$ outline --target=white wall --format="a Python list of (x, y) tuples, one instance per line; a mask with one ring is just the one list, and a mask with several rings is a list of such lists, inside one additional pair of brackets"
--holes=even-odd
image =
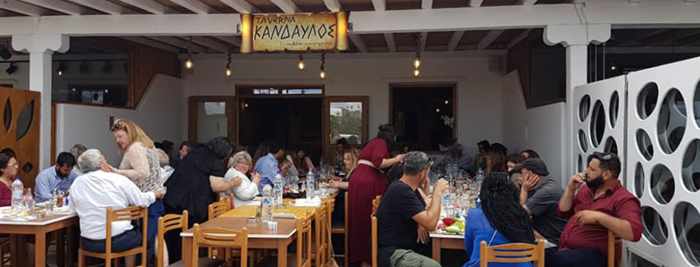
[[(423, 56), (422, 76), (417, 79), (411, 77), (413, 54), (373, 54), (369, 55), (357, 54), (328, 54), (326, 64), (327, 80), (319, 79), (319, 56), (306, 57), (306, 69), (302, 72), (297, 69), (297, 57), (288, 55), (245, 55), (235, 56), (232, 62), (233, 76), (228, 79), (223, 75), (227, 59), (222, 55), (206, 55), (194, 58), (194, 71), (184, 73), (185, 97), (196, 95), (234, 95), (236, 85), (283, 85), (294, 84), (325, 85), (326, 95), (335, 96), (344, 96), (359, 95), (369, 96), (369, 124), (370, 136), (374, 136), (378, 126), (389, 121), (389, 83), (424, 83), (449, 82), (457, 84), (458, 126), (458, 135), (460, 142), (466, 145), (472, 145), (483, 139), (501, 142), (502, 138), (502, 113), (501, 74), (497, 71), (490, 71), (490, 64), (498, 57), (457, 53), (427, 54)], [(183, 134), (186, 135), (186, 129), (182, 128)]]
[(563, 183), (571, 174), (564, 173), (566, 161), (563, 159), (571, 155), (564, 155), (565, 115), (565, 102), (558, 103), (527, 109), (517, 71), (513, 71), (503, 77), (503, 106), (504, 113), (503, 124), (505, 145), (513, 150), (532, 149), (538, 152), (547, 165), (552, 177), (559, 179)]
[(156, 75), (138, 107), (134, 110), (71, 104), (57, 104), (56, 109), (57, 126), (56, 137), (56, 147), (58, 152), (68, 150), (76, 143), (84, 144), (89, 148), (97, 148), (101, 150), (109, 162), (115, 165), (119, 163), (121, 156), (109, 128), (109, 116), (131, 119), (141, 126), (154, 141), (166, 139), (176, 142), (183, 140), (183, 129), (187, 129), (183, 119), (185, 110), (180, 100), (183, 99), (182, 88), (182, 81), (178, 78), (162, 75)]
[(19, 62), (14, 64), (18, 67), (16, 72), (10, 75), (6, 71), (10, 64), (8, 63), (0, 63), (0, 84), (13, 84), (14, 88), (23, 89), (27, 89), (29, 86), (29, 66), (28, 62)]

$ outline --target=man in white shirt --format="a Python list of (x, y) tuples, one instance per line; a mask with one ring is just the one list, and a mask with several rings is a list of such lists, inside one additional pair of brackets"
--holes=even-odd
[[(78, 166), (85, 173), (76, 179), (70, 189), (71, 206), (76, 212), (80, 219), (81, 243), (83, 248), (90, 251), (105, 252), (105, 234), (106, 210), (109, 206), (114, 210), (134, 206), (147, 207), (157, 199), (162, 197), (162, 193), (146, 192), (141, 192), (137, 186), (129, 179), (121, 175), (102, 171), (99, 165), (106, 160), (98, 149), (88, 149), (78, 159)], [(132, 226), (131, 222), (126, 221), (112, 222), (112, 252), (124, 251), (138, 246), (142, 244), (140, 228)]]

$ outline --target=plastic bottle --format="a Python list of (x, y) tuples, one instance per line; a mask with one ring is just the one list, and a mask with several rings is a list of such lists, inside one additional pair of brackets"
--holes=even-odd
[(11, 205), (13, 210), (18, 211), (20, 211), (24, 209), (23, 198), (24, 188), (23, 184), (20, 179), (15, 179), (15, 181), (11, 184), (12, 194)]
[(33, 197), (31, 188), (27, 188), (24, 193), (23, 198), (23, 203), (24, 207), (30, 211), (34, 210), (34, 207), (35, 203)]
[(263, 190), (262, 207), (262, 218), (263, 222), (267, 222), (272, 221), (272, 209), (273, 203), (272, 188), (269, 184), (264, 186)]
[(315, 180), (314, 173), (310, 171), (309, 171), (306, 178), (306, 195), (307, 199), (311, 199), (315, 197)]
[(277, 174), (273, 183), (274, 187), (273, 190), (274, 202), (274, 206), (277, 207), (281, 207), (283, 203), (284, 182), (283, 177), (279, 174)]

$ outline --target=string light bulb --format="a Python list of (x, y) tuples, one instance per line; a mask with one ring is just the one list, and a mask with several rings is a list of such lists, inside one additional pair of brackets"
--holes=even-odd
[(231, 51), (229, 51), (227, 57), (228, 57), (227, 62), (225, 69), (225, 73), (226, 77), (230, 77), (232, 75), (232, 71), (230, 66), (231, 64)]
[(324, 52), (321, 56), (320, 74), (320, 78), (323, 79), (327, 78), (326, 77), (325, 66), (325, 54)]
[(419, 77), (420, 75), (420, 70), (418, 69), (414, 69), (413, 74), (414, 77)]
[(299, 70), (303, 70), (305, 69), (305, 65), (304, 61), (303, 56), (301, 53), (299, 56), (298, 66), (297, 64)]
[[(192, 69), (194, 65), (193, 64), (191, 52), (191, 47), (189, 47), (185, 50), (187, 50), (187, 58), (185, 62), (185, 66), (187, 70)], [(192, 37), (189, 38), (190, 42), (189, 44), (188, 42), (188, 46), (191, 46), (192, 38)]]
[(418, 56), (414, 59), (413, 64), (414, 68), (418, 69), (421, 65), (421, 61), (420, 56)]

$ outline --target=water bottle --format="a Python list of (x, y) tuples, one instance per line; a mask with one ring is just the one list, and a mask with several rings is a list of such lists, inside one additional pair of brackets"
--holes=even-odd
[(23, 203), (24, 207), (30, 211), (30, 212), (34, 210), (34, 206), (35, 204), (31, 188), (27, 188), (24, 193), (23, 198)]
[(265, 223), (266, 222), (272, 221), (272, 209), (273, 203), (272, 188), (269, 184), (264, 186), (263, 190), (262, 207), (262, 219)]
[(12, 192), (12, 196), (11, 203), (12, 209), (16, 211), (20, 211), (24, 209), (23, 204), (23, 198), (24, 188), (23, 184), (20, 179), (15, 179), (13, 183), (11, 184)]
[(307, 199), (312, 199), (315, 195), (315, 179), (314, 175), (312, 171), (309, 171), (307, 175), (306, 182), (306, 195)]
[(442, 203), (445, 213), (445, 217), (450, 217), (452, 216), (451, 212), (452, 208), (451, 205), (450, 196), (448, 192), (445, 192), (442, 197)]
[(284, 182), (283, 177), (279, 174), (277, 174), (273, 183), (274, 187), (273, 190), (274, 202), (274, 206), (277, 207), (281, 207), (283, 203)]

